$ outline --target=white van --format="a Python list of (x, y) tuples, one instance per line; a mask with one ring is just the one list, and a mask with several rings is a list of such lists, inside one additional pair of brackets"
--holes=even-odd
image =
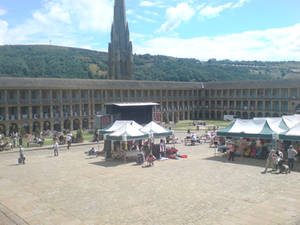
[(224, 116), (223, 120), (228, 121), (234, 121), (237, 117), (238, 116), (232, 115), (224, 115)]

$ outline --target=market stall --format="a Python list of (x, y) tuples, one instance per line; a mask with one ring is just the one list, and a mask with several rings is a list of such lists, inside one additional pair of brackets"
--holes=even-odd
[(105, 140), (110, 141), (112, 141), (111, 157), (114, 159), (122, 159), (124, 160), (129, 157), (136, 156), (138, 152), (139, 151), (129, 151), (131, 150), (128, 145), (128, 141), (133, 141), (147, 139), (149, 138), (149, 135), (137, 129), (136, 123), (123, 123), (123, 125), (122, 126), (118, 126), (117, 130), (111, 133), (105, 135)]

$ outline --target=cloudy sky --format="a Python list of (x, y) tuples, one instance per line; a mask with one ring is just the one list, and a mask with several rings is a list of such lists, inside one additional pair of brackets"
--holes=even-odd
[[(127, 0), (126, 3), (128, 20), (135, 53), (140, 54), (159, 54), (179, 57), (194, 58), (205, 60), (212, 58), (238, 60), (265, 60), (269, 61), (288, 60), (300, 60), (300, 0)], [(103, 51), (107, 51), (113, 14), (113, 0), (0, 0), (0, 44), (48, 44), (84, 48)]]

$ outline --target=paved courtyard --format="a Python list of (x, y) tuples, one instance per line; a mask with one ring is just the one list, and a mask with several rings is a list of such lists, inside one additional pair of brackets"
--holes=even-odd
[[(220, 155), (216, 156), (207, 144), (189, 147), (177, 144), (181, 154), (188, 154), (188, 159), (171, 160), (156, 162), (154, 167), (142, 168), (133, 162), (125, 163), (107, 162), (101, 157), (90, 157), (84, 154), (91, 146), (74, 147), (71, 151), (61, 150), (59, 157), (54, 158), (51, 151), (45, 150), (26, 152), (27, 161), (26, 165), (17, 165), (17, 153), (0, 153), (0, 225), (21, 224), (44, 225), (48, 224), (63, 225), (125, 224), (156, 225), (170, 224), (256, 225), (300, 225), (300, 172), (294, 172), (287, 175), (266, 173), (262, 175), (264, 161), (252, 159), (238, 158), (232, 163)], [(295, 166), (300, 169), (298, 161)]]

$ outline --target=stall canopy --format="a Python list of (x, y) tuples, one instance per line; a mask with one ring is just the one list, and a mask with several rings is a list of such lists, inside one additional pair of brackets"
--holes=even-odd
[(279, 135), (279, 138), (283, 140), (298, 141), (300, 141), (300, 123), (298, 123), (298, 124), (289, 130)]
[(282, 118), (288, 127), (288, 128), (292, 128), (297, 125), (300, 121), (300, 115), (298, 114), (293, 114), (295, 115), (282, 116)]
[(153, 137), (156, 138), (169, 136), (173, 134), (173, 131), (170, 130), (163, 127), (152, 121), (152, 122), (149, 123), (142, 128), (141, 131), (150, 135), (151, 134), (153, 134)]
[(259, 120), (263, 121), (267, 121), (270, 127), (275, 134), (279, 134), (284, 132), (288, 130), (289, 128), (282, 117), (266, 117), (262, 118), (254, 118), (253, 120), (259, 121)]
[(274, 132), (266, 120), (249, 120), (237, 119), (236, 121), (227, 127), (218, 131), (217, 130), (217, 135), (220, 136), (236, 137), (253, 138), (257, 138), (272, 139), (272, 135)]
[(139, 130), (144, 127), (141, 126), (141, 125), (132, 120), (118, 120), (116, 121), (112, 124), (112, 125), (100, 130), (99, 131), (100, 134), (107, 134), (112, 133), (118, 130), (123, 126), (125, 125), (123, 124), (131, 124), (135, 129)]
[(106, 140), (121, 141), (126, 141), (137, 140), (146, 139), (150, 136), (149, 135), (144, 133), (138, 129), (133, 125), (130, 123), (126, 123), (122, 125), (124, 126), (119, 127), (118, 130), (106, 135)]

